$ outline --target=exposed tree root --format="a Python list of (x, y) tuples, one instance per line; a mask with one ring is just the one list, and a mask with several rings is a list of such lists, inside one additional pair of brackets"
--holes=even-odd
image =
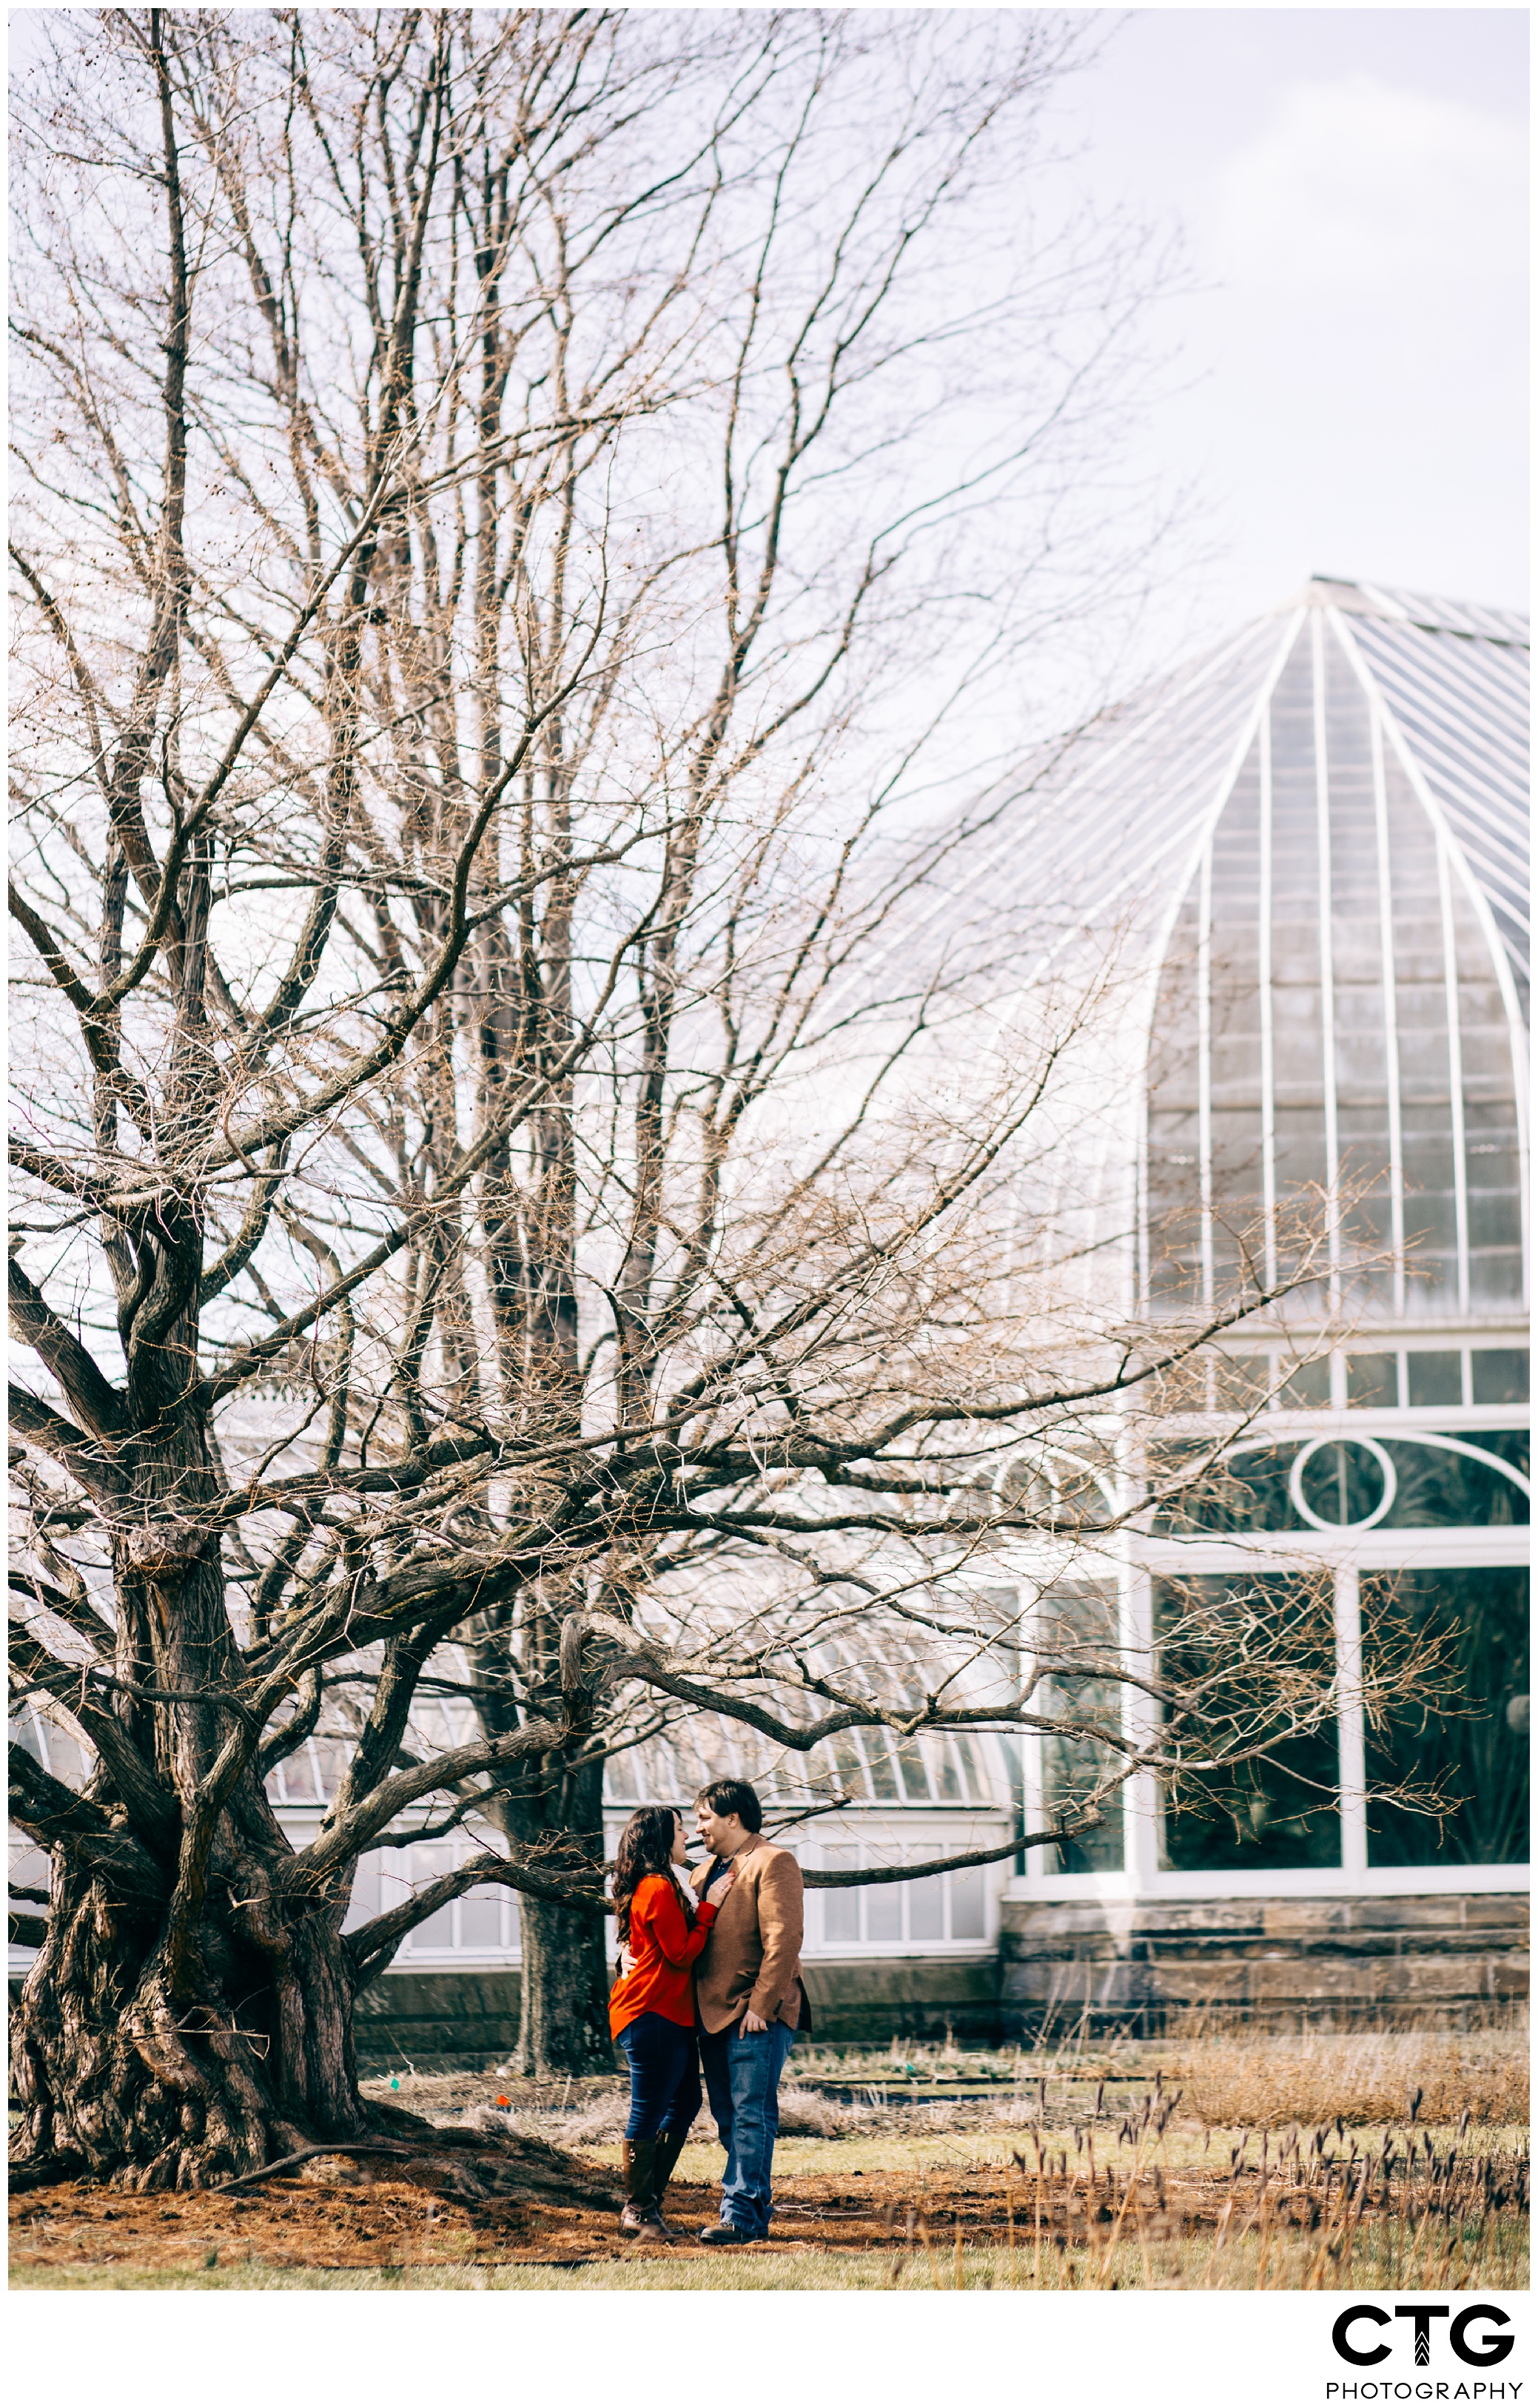
[[(210, 2187), (218, 2191), (235, 2190), (307, 2163), (360, 2160), (353, 2179), (403, 2181), (464, 2200), (526, 2200), (545, 2204), (595, 2208), (619, 2205), (611, 2177), (539, 2140), (466, 2127), (441, 2128), (395, 2110), (390, 2119), (396, 2128), (395, 2136), (311, 2143), (269, 2163)], [(415, 2127), (409, 2138), (399, 2128)]]
[[(619, 2199), (611, 2175), (535, 2138), (462, 2126), (444, 2128), (388, 2107), (378, 2112), (393, 2128), (389, 2133), (307, 2140), (272, 2160), (215, 2183), (183, 2183), (180, 2187), (205, 2188), (212, 2195), (236, 2191), (306, 2164), (318, 2173), (323, 2164), (346, 2184), (385, 2179), (407, 2183), (468, 2203), (512, 2200), (579, 2208), (618, 2208)], [(15, 2195), (90, 2175), (79, 2157), (50, 2155), (12, 2160), (9, 2186)], [(119, 2170), (108, 2186), (147, 2187), (141, 2168)]]

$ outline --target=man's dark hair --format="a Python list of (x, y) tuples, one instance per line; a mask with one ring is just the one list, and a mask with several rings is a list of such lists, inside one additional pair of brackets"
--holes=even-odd
[(709, 1784), (697, 1794), (696, 1804), (709, 1807), (713, 1813), (724, 1818), (737, 1815), (748, 1831), (758, 1832), (762, 1827), (762, 1807), (756, 1792), (744, 1781), (734, 1779), (721, 1779)]

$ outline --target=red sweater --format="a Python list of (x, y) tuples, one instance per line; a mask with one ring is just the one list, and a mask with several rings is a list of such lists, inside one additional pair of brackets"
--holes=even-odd
[(610, 2000), (611, 2035), (617, 2038), (625, 2026), (646, 2012), (655, 2013), (675, 2023), (692, 2028), (696, 2020), (693, 1965), (703, 1950), (717, 1910), (707, 1903), (697, 1907), (696, 1924), (690, 1928), (677, 1884), (670, 1875), (648, 1874), (640, 1883), (630, 1904), (628, 1946), (633, 1959), (632, 1968), (615, 1982)]

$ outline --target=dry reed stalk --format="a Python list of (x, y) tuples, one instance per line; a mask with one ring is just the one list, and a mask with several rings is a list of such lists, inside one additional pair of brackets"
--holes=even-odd
[(1141, 2184), (1143, 2143), (1141, 2135), (1134, 2151), (1134, 2158), (1128, 2184), (1123, 2194), (1120, 2209), (1115, 2218), (1097, 2281), (1097, 2287), (1104, 2287), (1114, 2254), (1119, 2241), (1128, 2201)]
[[(1329, 2172), (1327, 2168), (1326, 2212), (1323, 2233), (1309, 2280), (1305, 2282), (1303, 2288), (1324, 2289), (1323, 2272), (1335, 2229), (1336, 2204), (1330, 2198), (1329, 2185)], [(1340, 2202), (1349, 2214), (1350, 2184), (1343, 2178)]]
[(1269, 2177), (1263, 2174), (1258, 2219), (1258, 2246), (1256, 2288), (1262, 2291), (1266, 2286), (1266, 2272), (1270, 2251), (1272, 2225), (1270, 2214), (1271, 2199)]
[(1213, 2282), (1210, 2277), (1223, 2257), (1228, 2244), (1235, 2204), (1231, 2185), (1232, 2179), (1230, 2174), (1230, 2192), (1218, 2223), (1208, 2268), (1209, 2280), (1202, 2287), (1226, 2288), (1226, 2282)]
[(1141, 2260), (1143, 2268), (1144, 2287), (1151, 2288), (1153, 2281), (1151, 2260), (1145, 2223), (1140, 2196), (1135, 2201), (1135, 2217)]

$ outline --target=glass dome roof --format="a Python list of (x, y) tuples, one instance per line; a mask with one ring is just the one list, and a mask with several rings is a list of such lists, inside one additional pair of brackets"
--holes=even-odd
[(685, 1805), (713, 1777), (752, 1778), (772, 1815), (841, 1798), (856, 1807), (972, 1806), (989, 1811), (1007, 1811), (1011, 1801), (1010, 1778), (996, 1738), (980, 1732), (928, 1732), (904, 1740), (878, 1727), (848, 1731), (800, 1757), (754, 1744), (752, 1733), (713, 1716), (695, 1715), (663, 1737), (644, 1742), (611, 1761), (606, 1780), (606, 1801), (611, 1807), (655, 1802)]
[[(1528, 628), (1519, 616), (1320, 577), (1292, 603), (1109, 714), (1039, 777), (1010, 816), (1010, 853), (1031, 867), (1030, 930), (1015, 953), (1028, 982), (1077, 928), (1116, 929), (1148, 968), (1142, 984), (1142, 1288), (1153, 1303), (1213, 1295), (1241, 1224), (1260, 1230), (1273, 1268), (1289, 1192), (1314, 1187), (1364, 1197), (1330, 1234), (1332, 1268), (1362, 1237), (1405, 1257), (1373, 1284), (1373, 1306), (1410, 1320), (1506, 1316), (1521, 1310), (1525, 1278), (1525, 1037), (1529, 971)], [(976, 899), (982, 914), (1022, 911), (1018, 877), (994, 880), (995, 863)], [(1180, 1224), (1181, 1240), (1161, 1249), (1149, 1234)]]
[[(605, 1770), (605, 1802), (611, 1813), (643, 1803), (688, 1804), (703, 1785), (720, 1777), (750, 1778), (776, 1821), (841, 1799), (857, 1807), (956, 1806), (1008, 1812), (1012, 1794), (1009, 1762), (993, 1732), (929, 1732), (906, 1740), (882, 1727), (849, 1730), (804, 1754), (782, 1747), (720, 1713), (670, 1713), (666, 1727), (612, 1756)], [(335, 1698), (316, 1731), (272, 1770), (267, 1788), (275, 1805), (317, 1812), (331, 1799), (351, 1756), (355, 1725), (348, 1720), (345, 1699)], [(474, 1677), (463, 1650), (453, 1643), (439, 1648), (410, 1718), (410, 1743), (425, 1756), (474, 1741), (479, 1729), (468, 1697), (453, 1693)], [(870, 1686), (865, 1671), (880, 1658), (901, 1688), (909, 1685), (920, 1660), (900, 1634), (888, 1631), (868, 1649), (865, 1670), (837, 1642), (825, 1642), (821, 1653), (856, 1689)], [(971, 1703), (984, 1701), (976, 1673), (967, 1691)], [(446, 1684), (443, 1694), (432, 1694), (435, 1669)]]

